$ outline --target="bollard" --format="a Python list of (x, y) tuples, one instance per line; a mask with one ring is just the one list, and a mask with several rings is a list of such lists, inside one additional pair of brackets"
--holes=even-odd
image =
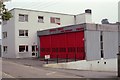
[(66, 54), (66, 62), (68, 62), (68, 54)]
[(49, 60), (47, 59), (46, 59), (46, 63), (47, 65)]
[(76, 60), (76, 52), (75, 54), (75, 62)]
[(58, 53), (57, 55), (57, 64), (58, 62)]

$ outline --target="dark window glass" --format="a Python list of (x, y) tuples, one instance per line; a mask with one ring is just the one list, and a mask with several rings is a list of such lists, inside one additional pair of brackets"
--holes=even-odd
[(24, 30), (19, 30), (19, 36), (24, 36)]
[(43, 23), (44, 21), (43, 22), (44, 17), (42, 16), (38, 16), (38, 22)]
[(19, 52), (24, 52), (25, 50), (25, 46), (19, 46)]
[(104, 57), (103, 50), (101, 50), (101, 58), (103, 58)]
[(101, 42), (101, 49), (103, 49), (103, 42)]
[(22, 45), (24, 46), (20, 45), (22, 46), (19, 46), (19, 52), (28, 52), (28, 46)]
[(25, 36), (28, 36), (28, 30), (25, 30)]
[(28, 52), (28, 46), (26, 46), (26, 52)]

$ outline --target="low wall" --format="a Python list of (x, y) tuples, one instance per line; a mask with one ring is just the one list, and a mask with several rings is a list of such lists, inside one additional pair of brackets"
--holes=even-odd
[(73, 69), (86, 70), (101, 71), (117, 71), (117, 59), (106, 59), (102, 60), (101, 58), (101, 60), (87, 61), (85, 60), (73, 62), (64, 63), (60, 63), (56, 64), (58, 63), (51, 64), (47, 64), (43, 65), (45, 67), (58, 68)]

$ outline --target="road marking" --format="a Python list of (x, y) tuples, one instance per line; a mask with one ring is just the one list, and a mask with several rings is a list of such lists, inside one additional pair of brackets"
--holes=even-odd
[(3, 74), (9, 78), (16, 78), (4, 72), (1, 73)]
[(51, 75), (57, 73), (55, 72), (50, 72), (45, 75)]

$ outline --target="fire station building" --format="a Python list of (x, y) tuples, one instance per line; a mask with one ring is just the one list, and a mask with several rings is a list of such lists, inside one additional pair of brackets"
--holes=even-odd
[(57, 58), (55, 57), (61, 58), (65, 58), (67, 57), (71, 59), (75, 57), (79, 60), (98, 60), (102, 58), (105, 59), (117, 58), (118, 48), (118, 33), (119, 25), (117, 24), (96, 24), (92, 23), (92, 13), (90, 9), (85, 10), (85, 13), (80, 14), (76, 15), (72, 15), (59, 13), (48, 12), (38, 11), (15, 8), (11, 10), (10, 10), (13, 16), (9, 21), (3, 21), (2, 32), (2, 57), (9, 58), (20, 58), (37, 57), (44, 58), (46, 54), (47, 55), (50, 55), (50, 58)]

